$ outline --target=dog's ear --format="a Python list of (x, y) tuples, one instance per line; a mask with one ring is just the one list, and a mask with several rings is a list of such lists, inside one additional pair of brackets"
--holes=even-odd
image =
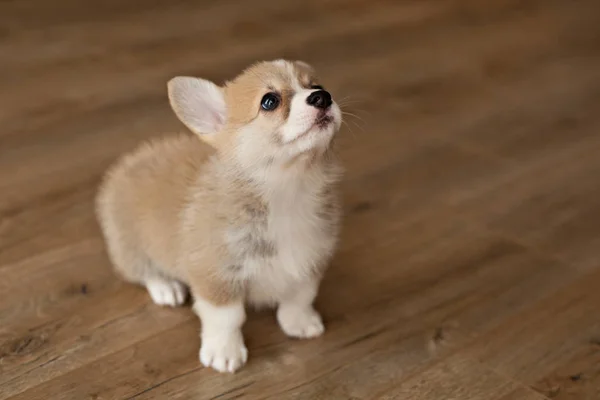
[(226, 120), (226, 104), (223, 92), (221, 88), (212, 82), (202, 79), (190, 77), (175, 77), (168, 82), (168, 95), (171, 106), (178, 118), (191, 130), (198, 135), (204, 140), (208, 142), (212, 142), (212, 136), (221, 130)]
[(309, 64), (308, 63), (301, 60), (295, 60), (295, 63), (300, 66), (306, 69), (312, 71), (310, 72), (314, 71), (314, 68)]

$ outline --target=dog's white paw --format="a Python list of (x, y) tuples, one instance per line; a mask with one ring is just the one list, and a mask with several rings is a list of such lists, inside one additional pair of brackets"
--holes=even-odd
[(177, 281), (158, 278), (148, 280), (146, 284), (147, 289), (154, 303), (163, 306), (172, 306), (172, 307), (181, 305), (185, 302), (187, 295), (187, 288), (181, 283)]
[(203, 336), (201, 349), (199, 354), (201, 363), (206, 367), (211, 367), (220, 372), (228, 372), (233, 373), (246, 363), (248, 356), (248, 352), (244, 344), (241, 332), (229, 333), (231, 334)]
[(277, 319), (280, 326), (286, 335), (296, 338), (313, 338), (322, 335), (325, 329), (320, 315), (311, 307), (300, 308), (280, 306), (277, 312)]

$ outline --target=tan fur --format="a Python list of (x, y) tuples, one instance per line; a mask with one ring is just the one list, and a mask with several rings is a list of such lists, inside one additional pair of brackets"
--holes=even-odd
[[(197, 130), (195, 135), (173, 135), (144, 144), (117, 162), (107, 173), (97, 198), (97, 212), (112, 263), (126, 280), (143, 285), (155, 278), (185, 283), (195, 297), (217, 306), (243, 301), (258, 305), (277, 305), (297, 282), (319, 280), (333, 252), (337, 238), (340, 214), (335, 187), (341, 171), (329, 142), (315, 134), (313, 144), (298, 148), (297, 154), (289, 150), (295, 141), (285, 145), (280, 133), (290, 114), (291, 99), (300, 84), (304, 89), (317, 82), (311, 67), (304, 63), (278, 61), (256, 64), (220, 88), (227, 107), (227, 114), (218, 132), (208, 135)], [(195, 111), (176, 87), (170, 87), (171, 103), (177, 115), (194, 130), (190, 113)], [(260, 98), (272, 88), (282, 94), (280, 109), (267, 113), (260, 110)], [(286, 235), (299, 243), (285, 243)]]

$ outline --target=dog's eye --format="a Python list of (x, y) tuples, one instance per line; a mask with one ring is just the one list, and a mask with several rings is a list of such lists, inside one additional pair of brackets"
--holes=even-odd
[(261, 101), (261, 107), (263, 110), (270, 111), (275, 110), (278, 106), (280, 102), (279, 96), (275, 93), (268, 93), (263, 96), (263, 97)]
[(311, 87), (310, 88), (314, 90), (324, 90), (324, 87), (320, 85), (311, 85)]

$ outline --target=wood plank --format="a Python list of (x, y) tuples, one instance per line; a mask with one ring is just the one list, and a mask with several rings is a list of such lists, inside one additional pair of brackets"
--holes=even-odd
[[(383, 241), (378, 237), (372, 238), (373, 254), (392, 252), (398, 260), (407, 251), (414, 253), (400, 269), (394, 261), (372, 260), (387, 273), (379, 276), (362, 272), (346, 261), (360, 257), (365, 251), (350, 249), (336, 261), (324, 286), (318, 304), (326, 319), (328, 332), (324, 338), (314, 341), (297, 342), (284, 339), (269, 312), (252, 316), (245, 330), (251, 357), (249, 365), (233, 377), (225, 376), (200, 368), (197, 358), (198, 344), (196, 323), (191, 322), (163, 332), (139, 344), (133, 352), (130, 348), (102, 357), (22, 393), (21, 398), (34, 399), (64, 392), (67, 382), (79, 381), (102, 366), (111, 365), (105, 372), (112, 385), (104, 388), (91, 382), (68, 388), (73, 398), (96, 395), (100, 398), (126, 397), (139, 394), (139, 398), (191, 398), (201, 392), (207, 397), (219, 395), (234, 387), (253, 383), (240, 389), (249, 398), (293, 392), (296, 385), (302, 385), (302, 395), (320, 396), (333, 392), (342, 397), (347, 393), (360, 399), (384, 384), (389, 385), (424, 367), (495, 326), (514, 313), (567, 283), (564, 266), (529, 255), (526, 249), (476, 230), (460, 228), (451, 223), (443, 228), (430, 222), (431, 229), (399, 249), (396, 243)], [(156, 366), (160, 359), (170, 363), (156, 375), (145, 371), (147, 365)], [(399, 234), (415, 232), (414, 226), (406, 226)], [(195, 382), (203, 382), (202, 386), (190, 391)], [(371, 372), (359, 378), (362, 369), (367, 369)], [(130, 381), (132, 375), (142, 380)], [(154, 388), (145, 392), (145, 386)]]
[(467, 358), (456, 356), (450, 357), (426, 370), (420, 374), (405, 381), (399, 386), (374, 397), (383, 400), (397, 400), (409, 398), (417, 400), (443, 398), (450, 400), (480, 400), (489, 399), (490, 393), (502, 396), (515, 389), (517, 385), (513, 382), (499, 375), (488, 369), (483, 365)]
[(549, 398), (538, 393), (529, 388), (523, 388), (521, 387), (513, 391), (498, 399), (499, 400), (548, 400)]
[[(600, 3), (594, 0), (497, 0), (485, 2), (474, 0), (312, 0), (277, 2), (232, 0), (201, 2), (188, 0), (106, 1), (91, 5), (72, 0), (0, 1), (0, 357), (0, 399), (307, 398), (315, 399), (438, 398), (502, 400), (595, 399), (600, 397), (598, 301), (600, 230), (596, 222), (600, 213), (597, 179), (600, 172), (600, 96)], [(101, 174), (114, 159), (144, 139), (183, 129), (168, 107), (164, 82), (176, 74), (194, 74), (222, 82), (256, 59), (299, 58), (315, 64), (327, 85), (348, 112), (339, 147), (348, 170), (343, 187), (346, 216), (342, 241), (316, 304), (327, 322), (327, 335), (314, 341), (293, 341), (283, 337), (270, 312), (252, 313), (245, 329), (251, 362), (233, 377), (201, 368), (197, 358), (199, 322), (189, 308), (173, 310), (154, 307), (143, 289), (120, 282), (112, 273), (93, 213), (93, 199)]]
[(595, 271), (582, 277), (575, 283), (511, 318), (487, 335), (482, 336), (467, 352), (505, 375), (515, 377), (520, 381), (534, 386), (535, 389), (551, 398), (555, 398), (560, 395), (564, 398), (593, 399), (600, 393), (600, 380), (598, 380), (598, 339), (600, 335), (600, 323), (597, 319), (589, 318), (596, 310), (600, 295), (597, 289), (600, 279), (600, 271)]

